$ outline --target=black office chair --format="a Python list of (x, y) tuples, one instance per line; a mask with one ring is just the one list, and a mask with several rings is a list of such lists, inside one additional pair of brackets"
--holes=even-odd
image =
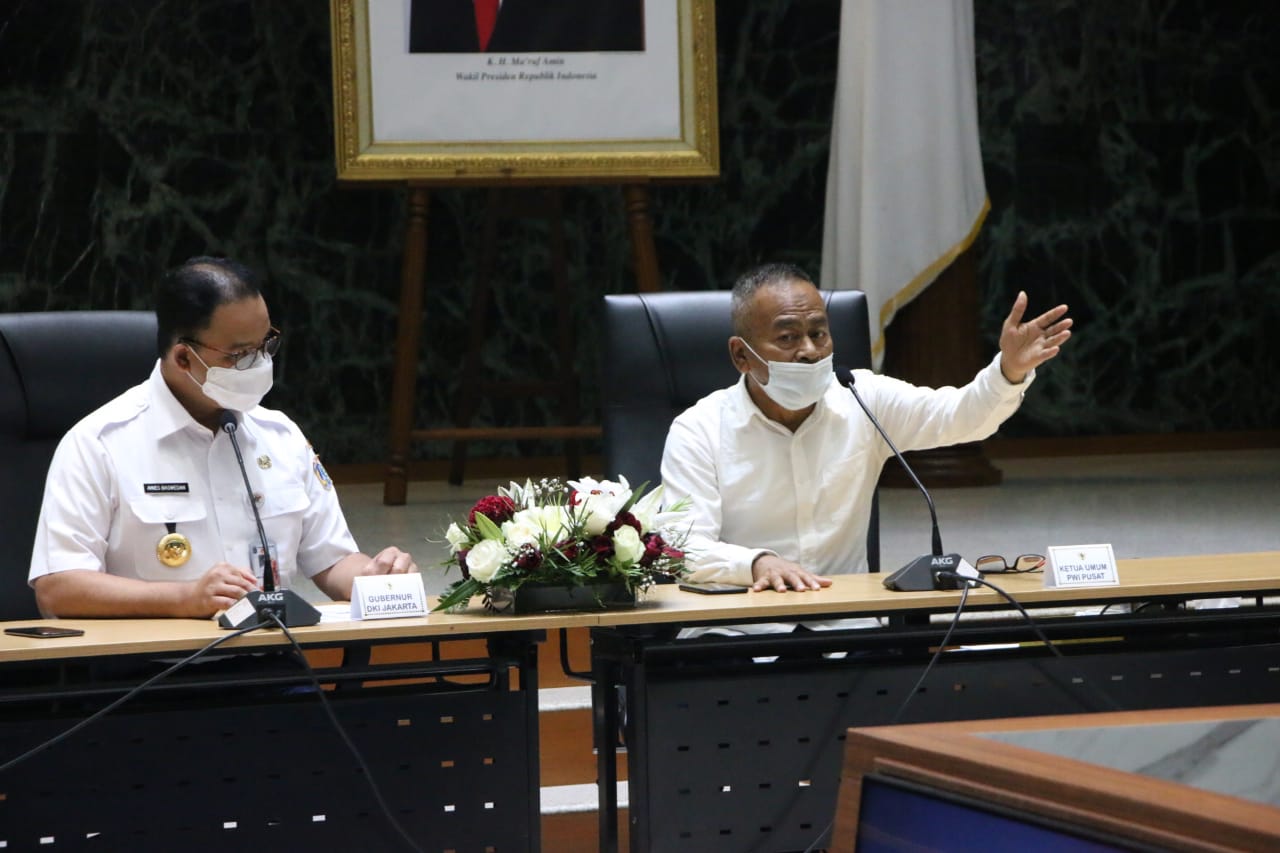
[[(667, 433), (676, 416), (712, 391), (732, 385), (740, 377), (728, 355), (727, 341), (732, 333), (729, 290), (606, 295), (604, 299), (602, 378), (601, 386), (605, 473), (609, 476), (624, 475), (634, 486), (647, 481), (654, 487), (660, 482), (660, 463)], [(870, 369), (871, 359), (867, 299), (861, 291), (823, 291), (834, 344), (835, 365)], [(867, 542), (869, 570), (879, 571), (878, 502), (873, 502)]]
[(59, 440), (77, 421), (128, 388), (145, 380), (157, 357), (157, 328), (154, 313), (138, 311), (76, 311), (0, 314), (0, 608), (0, 621), (39, 617), (33, 592), (27, 585), (30, 558), (48, 467)]

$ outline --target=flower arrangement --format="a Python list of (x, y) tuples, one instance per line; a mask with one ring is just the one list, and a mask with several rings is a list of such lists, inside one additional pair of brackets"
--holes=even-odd
[(682, 547), (687, 535), (686, 501), (663, 511), (661, 487), (644, 495), (644, 484), (634, 491), (623, 476), (617, 482), (587, 478), (570, 481), (547, 479), (500, 487), (495, 494), (481, 498), (469, 512), (465, 526), (453, 521), (445, 532), (450, 551), (445, 567), (458, 566), (463, 576), (444, 591), (436, 610), (464, 607), (473, 595), (483, 595), (486, 608), (504, 610), (520, 587), (530, 583), (576, 587), (605, 583), (621, 583), (631, 595), (650, 586), (660, 577), (680, 578), (688, 572)]

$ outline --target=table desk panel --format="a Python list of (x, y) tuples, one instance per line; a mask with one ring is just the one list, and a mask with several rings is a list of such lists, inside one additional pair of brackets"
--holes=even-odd
[[(278, 631), (261, 631), (231, 641), (211, 654), (213, 661), (181, 670), (98, 721), (0, 775), (0, 839), (11, 849), (225, 850), (230, 849), (410, 849), (391, 826), (367, 782), (366, 771), (376, 780), (388, 808), (422, 850), (540, 848), (536, 646), (545, 632), (514, 625), (488, 636), (488, 657), (370, 664), (372, 648), (396, 642), (476, 638), (476, 627), (492, 628), (491, 621), (432, 617), (415, 626), (412, 620), (322, 625), (292, 631), (306, 649), (341, 648), (343, 664), (318, 670), (334, 713), (366, 762), (362, 768), (333, 725), (296, 656), (278, 654), (284, 641)], [(84, 637), (34, 641), (5, 635), (0, 654), (0, 761), (7, 761), (67, 729), (157, 671), (225, 632), (198, 620), (59, 620), (86, 629)]]
[[(608, 614), (592, 633), (597, 746), (600, 750), (601, 850), (617, 849), (614, 734), (621, 728), (628, 747), (630, 846), (635, 851), (798, 850), (826, 844), (834, 811), (844, 733), (850, 726), (1080, 712), (1280, 701), (1280, 609), (1262, 605), (1262, 597), (1280, 592), (1280, 553), (1121, 561), (1119, 586), (1069, 590), (1045, 589), (1038, 574), (991, 578), (1038, 615), (1037, 624), (1064, 656), (1053, 656), (1021, 618), (1002, 615), (1009, 605), (989, 589), (971, 589), (965, 611), (989, 616), (960, 622), (942, 659), (921, 687), (915, 686), (948, 627), (929, 617), (954, 611), (961, 592), (898, 593), (885, 590), (877, 576), (842, 576), (822, 592), (701, 597), (662, 587), (634, 612)], [(673, 628), (690, 624), (815, 619), (840, 616), (877, 616), (884, 627), (868, 630), (675, 639)], [(1239, 610), (1183, 611), (1176, 606), (1184, 599), (1243, 595), (1248, 606)], [(1141, 601), (1141, 611), (1074, 616), (1071, 609)]]

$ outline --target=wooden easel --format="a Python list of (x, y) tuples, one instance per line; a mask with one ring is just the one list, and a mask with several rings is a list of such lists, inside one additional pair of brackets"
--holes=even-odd
[[(571, 476), (580, 463), (578, 441), (600, 437), (600, 427), (577, 425), (577, 383), (572, 367), (572, 334), (568, 315), (569, 293), (563, 235), (563, 218), (559, 188), (519, 186), (516, 191), (543, 190), (542, 207), (518, 212), (546, 217), (550, 224), (552, 270), (557, 306), (559, 380), (501, 387), (511, 393), (545, 393), (558, 395), (569, 422), (563, 425), (535, 427), (473, 427), (469, 424), (483, 392), (497, 389), (480, 376), (479, 352), (483, 339), (483, 323), (490, 291), (491, 251), (485, 251), (472, 299), (470, 337), (457, 418), (452, 428), (414, 429), (414, 403), (426, 284), (429, 184), (410, 183), (408, 187), (408, 215), (406, 220), (390, 416), (390, 454), (384, 481), (384, 505), (403, 505), (407, 498), (409, 452), (414, 441), (454, 441), (449, 482), (462, 483), (468, 441), (499, 439), (563, 439), (569, 443), (565, 451)], [(659, 271), (654, 243), (647, 184), (637, 183), (622, 186), (637, 291), (648, 292), (660, 290)], [(491, 188), (484, 237), (487, 248), (495, 244), (502, 189)]]

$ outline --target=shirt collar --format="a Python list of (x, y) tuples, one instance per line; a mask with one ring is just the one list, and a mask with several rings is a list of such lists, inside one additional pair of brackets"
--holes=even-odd
[[(747, 374), (741, 374), (738, 383), (730, 389), (730, 427), (745, 428), (754, 418), (767, 427), (791, 433), (786, 427), (769, 418), (759, 408), (751, 397), (747, 388)], [(801, 429), (824, 418), (829, 407), (828, 399), (833, 392), (833, 388), (840, 389), (839, 383), (833, 381), (816, 404), (814, 410), (802, 425)]]
[(150, 415), (155, 423), (154, 427), (157, 439), (162, 439), (172, 434), (194, 426), (200, 426), (175, 396), (165, 381), (161, 368), (161, 363), (158, 359), (147, 381)]

